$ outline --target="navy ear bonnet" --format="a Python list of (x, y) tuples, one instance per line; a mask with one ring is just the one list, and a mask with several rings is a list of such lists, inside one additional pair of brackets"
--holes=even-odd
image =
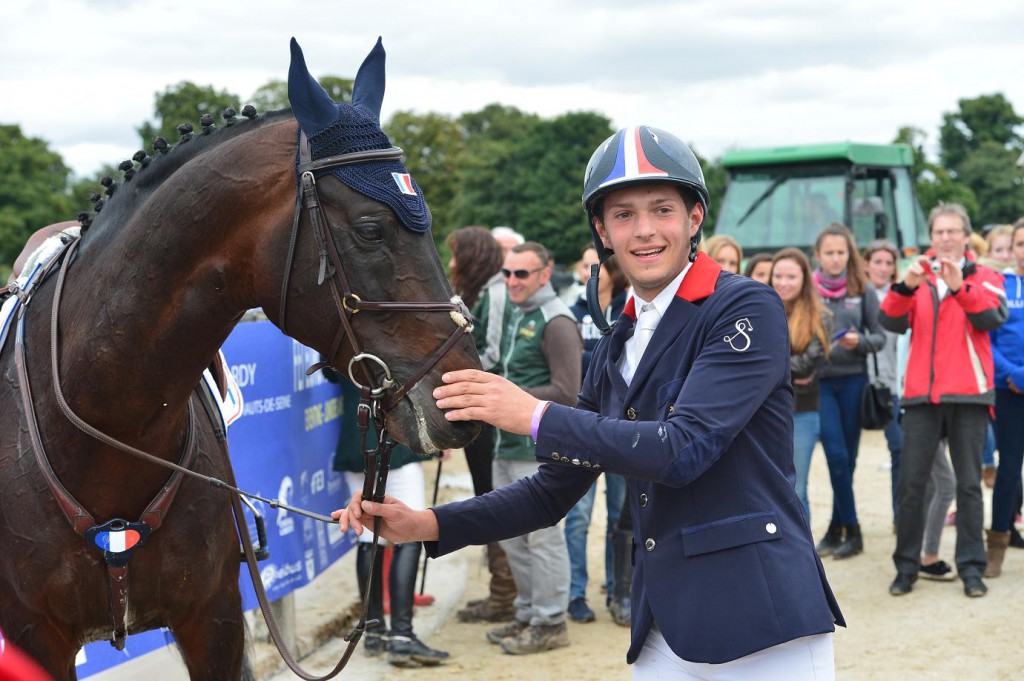
[[(313, 160), (355, 152), (390, 148), (392, 143), (380, 127), (379, 119), (385, 84), (385, 53), (380, 38), (363, 63), (354, 80), (352, 105), (335, 103), (308, 71), (301, 49), (293, 37), (291, 44), (291, 63), (288, 82), (289, 100), (301, 128), (306, 134)], [(318, 177), (331, 174), (352, 189), (391, 208), (402, 225), (413, 232), (424, 233), (430, 229), (431, 216), (420, 189), (399, 159), (338, 166), (315, 171)]]

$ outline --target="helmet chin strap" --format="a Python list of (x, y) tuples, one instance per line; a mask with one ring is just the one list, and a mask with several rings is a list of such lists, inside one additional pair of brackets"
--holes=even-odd
[(591, 275), (586, 285), (586, 290), (587, 306), (593, 322), (601, 332), (602, 336), (610, 333), (613, 327), (606, 320), (605, 314), (600, 305), (598, 289), (599, 275), (601, 264), (595, 264), (591, 266)]

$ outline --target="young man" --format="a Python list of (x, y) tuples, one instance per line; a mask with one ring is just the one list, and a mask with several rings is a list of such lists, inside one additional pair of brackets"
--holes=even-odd
[(904, 447), (901, 456), (898, 489), (897, 543), (893, 558), (898, 573), (889, 590), (895, 596), (908, 594), (918, 576), (925, 516), (923, 498), (940, 438), (948, 438), (949, 451), (957, 481), (956, 564), (967, 597), (983, 597), (988, 590), (982, 579), (987, 564), (983, 533), (984, 509), (980, 478), (989, 412), (995, 400), (993, 359), (989, 333), (1006, 322), (1008, 311), (1001, 275), (968, 259), (966, 249), (971, 232), (969, 217), (960, 204), (940, 204), (928, 215), (932, 251), (909, 266), (904, 280), (892, 286), (880, 309), (879, 320), (886, 329), (900, 334), (912, 329), (910, 356), (904, 377), (903, 410)]
[(586, 170), (583, 199), (601, 256), (613, 250), (636, 292), (612, 333), (596, 348), (576, 409), (542, 402), (493, 375), (472, 371), (451, 372), (434, 394), (450, 420), (483, 420), (510, 431), (535, 435), (540, 466), (536, 475), (480, 498), (414, 513), (391, 499), (380, 505), (354, 500), (336, 514), (343, 528), (361, 528), (374, 514), (383, 518), (386, 536), (427, 540), (431, 555), (556, 523), (605, 469), (629, 479), (634, 538), (631, 644), (626, 660), (634, 666), (633, 679), (686, 678), (834, 679), (832, 632), (843, 620), (814, 549), (794, 483), (788, 329), (782, 303), (772, 289), (727, 272), (696, 249), (709, 198), (702, 173), (689, 147), (667, 132), (643, 126), (621, 130), (597, 149)]

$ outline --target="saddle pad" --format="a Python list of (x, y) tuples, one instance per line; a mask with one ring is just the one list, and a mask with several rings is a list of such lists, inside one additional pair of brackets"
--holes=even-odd
[[(22, 275), (7, 289), (13, 293), (13, 286), (21, 290), (25, 296), (29, 296), (42, 280), (42, 274), (53, 260), (61, 253), (68, 237), (78, 238), (80, 231), (76, 226), (62, 231), (48, 238), (29, 256), (23, 269)], [(15, 316), (22, 303), (23, 296), (10, 295), (0, 308), (0, 350), (4, 346), (9, 331), (13, 324)]]

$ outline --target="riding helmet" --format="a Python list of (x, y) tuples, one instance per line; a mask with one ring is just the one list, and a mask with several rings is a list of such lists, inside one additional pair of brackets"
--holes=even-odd
[[(622, 187), (654, 181), (663, 181), (679, 184), (694, 192), (707, 214), (709, 206), (709, 196), (702, 170), (694, 154), (686, 144), (672, 134), (660, 129), (642, 125), (623, 128), (603, 142), (593, 154), (586, 169), (582, 199), (599, 254), (604, 259), (606, 250), (594, 230), (593, 219), (595, 204), (603, 195)], [(694, 239), (699, 240), (700, 232)]]

